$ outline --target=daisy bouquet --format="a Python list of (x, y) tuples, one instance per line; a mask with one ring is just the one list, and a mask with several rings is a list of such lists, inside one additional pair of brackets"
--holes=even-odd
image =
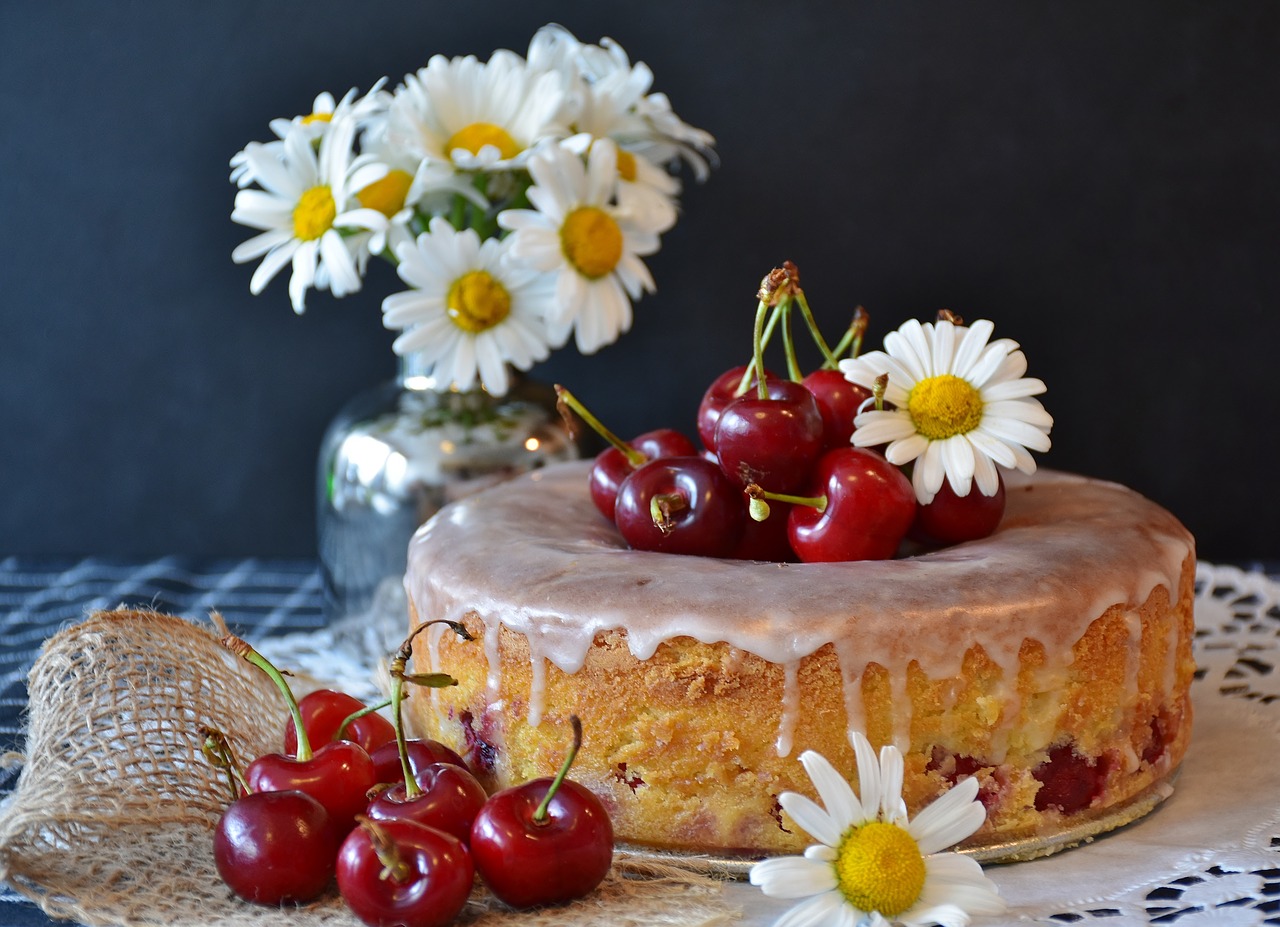
[(326, 290), (338, 298), (360, 290), (372, 257), (391, 260), (408, 289), (387, 296), (382, 305), (384, 325), (400, 332), (392, 347), (443, 389), (508, 391), (510, 368), (526, 370), (572, 339), (582, 353), (593, 353), (631, 328), (633, 302), (656, 287), (642, 258), (655, 253), (677, 218), (680, 184), (675, 171), (683, 162), (700, 181), (707, 177), (714, 139), (676, 116), (665, 94), (650, 92), (653, 74), (643, 63), (632, 63), (617, 42), (583, 43), (562, 27), (549, 25), (536, 32), (525, 56), (501, 49), (487, 59), (436, 56), (392, 89), (382, 80), (362, 96), (352, 90), (339, 100), (322, 92), (307, 115), (271, 121), (274, 140), (250, 143), (231, 160), (231, 180), (239, 186), (231, 219), (259, 231), (232, 252), (235, 263), (258, 261), (249, 288), (256, 295), (289, 266), (289, 294), (295, 312), (302, 313), (309, 290)]

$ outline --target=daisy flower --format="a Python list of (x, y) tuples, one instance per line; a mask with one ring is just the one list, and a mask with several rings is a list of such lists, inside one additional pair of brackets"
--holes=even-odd
[(302, 128), (291, 128), (283, 139), (280, 157), (265, 146), (251, 143), (245, 150), (250, 169), (263, 189), (242, 189), (236, 195), (232, 220), (262, 231), (233, 250), (233, 262), (242, 263), (263, 258), (251, 278), (250, 289), (256, 296), (286, 264), (293, 263), (289, 289), (293, 309), (300, 314), (305, 310), (305, 295), (308, 288), (329, 289), (337, 298), (359, 290), (361, 282), (356, 260), (342, 232), (385, 230), (387, 218), (376, 210), (357, 206), (351, 193), (375, 182), (387, 168), (351, 154), (355, 120), (342, 119), (332, 123), (322, 137), (317, 151)]
[[(341, 100), (336, 102), (332, 94), (326, 91), (315, 96), (310, 113), (287, 118), (270, 119), (269, 126), (277, 137), (270, 142), (262, 143), (263, 147), (279, 158), (283, 156), (283, 139), (292, 129), (300, 128), (313, 144), (318, 144), (330, 124), (336, 119), (350, 116), (361, 126), (385, 109), (387, 96), (381, 89), (385, 79), (379, 81), (367, 94), (357, 100), (355, 88), (350, 89)], [(257, 180), (252, 171), (244, 149), (232, 157), (230, 180), (243, 189)]]
[(809, 750), (799, 757), (818, 792), (822, 806), (798, 793), (785, 792), (779, 798), (782, 807), (801, 828), (821, 842), (808, 848), (802, 857), (779, 857), (756, 863), (749, 872), (750, 882), (772, 897), (806, 899), (781, 917), (773, 927), (817, 927), (830, 924), (851, 927), (886, 925), (964, 927), (974, 915), (1000, 915), (1006, 907), (994, 884), (982, 874), (980, 865), (966, 856), (941, 851), (970, 836), (986, 818), (983, 806), (975, 799), (979, 785), (974, 777), (961, 781), (910, 821), (901, 794), (904, 762), (898, 749), (888, 744), (877, 758), (866, 737), (856, 731), (851, 737), (856, 756), (861, 799), (824, 756)]
[(462, 391), (473, 387), (477, 379), (488, 392), (501, 396), (508, 390), (508, 364), (524, 371), (550, 354), (544, 318), (549, 309), (553, 291), (538, 272), (510, 260), (506, 243), (493, 239), (482, 240), (473, 229), (458, 231), (440, 216), (430, 222), (429, 231), (397, 251), (399, 276), (414, 289), (388, 296), (383, 303), (384, 323), (388, 328), (404, 330), (392, 345), (397, 355), (417, 354), (430, 368), (442, 385), (451, 384)]
[(559, 145), (544, 145), (527, 165), (534, 182), (526, 194), (536, 210), (506, 210), (498, 216), (499, 225), (512, 231), (512, 255), (555, 278), (557, 313), (552, 319), (554, 340), (560, 340), (573, 331), (578, 349), (587, 355), (612, 342), (632, 325), (632, 300), (655, 289), (652, 278), (641, 257), (659, 250), (658, 228), (639, 217), (621, 212), (614, 203), (617, 184), (616, 148), (609, 140), (598, 140), (590, 149), (586, 166), (578, 155)]
[(924, 505), (931, 501), (946, 479), (958, 496), (966, 496), (975, 482), (982, 495), (995, 495), (999, 483), (997, 466), (1033, 474), (1037, 465), (1028, 451), (1048, 451), (1053, 420), (1034, 396), (1046, 391), (1042, 380), (1024, 377), (1028, 363), (1016, 342), (1006, 339), (989, 341), (994, 325), (983, 319), (966, 328), (944, 319), (932, 324), (910, 320), (884, 338), (884, 349), (841, 361), (840, 368), (847, 380), (870, 389), (881, 374), (889, 375), (884, 399), (895, 408), (864, 411), (855, 418), (854, 445), (866, 447), (886, 444), (885, 457), (896, 466), (914, 462), (912, 479), (917, 499)]
[(407, 76), (391, 100), (387, 131), (389, 142), (420, 157), (446, 162), (461, 170), (490, 172), (522, 167), (534, 146), (543, 138), (560, 137), (568, 133), (557, 121), (564, 100), (559, 78), (551, 72), (532, 72), (523, 59), (508, 50), (497, 50), (486, 63), (471, 56), (450, 59), (439, 55), (432, 57), (425, 68)]

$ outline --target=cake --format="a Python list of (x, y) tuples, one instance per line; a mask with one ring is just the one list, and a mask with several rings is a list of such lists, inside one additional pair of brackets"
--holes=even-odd
[(966, 846), (1042, 848), (1097, 821), (1108, 827), (1132, 818), (1162, 794), (1188, 747), (1191, 725), (1194, 541), (1169, 512), (1123, 486), (1060, 472), (1007, 475), (1007, 510), (996, 532), (984, 539), (885, 562), (769, 563), (632, 551), (588, 499), (588, 461), (546, 468), (448, 506), (418, 531), (410, 546), (407, 582), (412, 625), (440, 618), (462, 622), (476, 638), (467, 642), (437, 624), (418, 639), (417, 668), (451, 673), (459, 685), (414, 695), (408, 704), (415, 728), (460, 752), (490, 789), (556, 772), (567, 750), (570, 715), (581, 717), (586, 737), (571, 774), (606, 800), (619, 842), (654, 849), (751, 857), (798, 851), (811, 842), (780, 809), (782, 791), (815, 792), (796, 757), (816, 749), (857, 784), (849, 731), (862, 730), (875, 746), (895, 743), (905, 756), (904, 798), (913, 814), (963, 776), (978, 776), (988, 820)]

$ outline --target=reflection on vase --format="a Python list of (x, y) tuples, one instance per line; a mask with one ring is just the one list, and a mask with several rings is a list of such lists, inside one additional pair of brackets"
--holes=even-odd
[(407, 606), (403, 586), (409, 540), (416, 529), (445, 504), (526, 471), (577, 456), (577, 451), (556, 411), (553, 390), (514, 373), (512, 388), (500, 398), (481, 390), (440, 390), (411, 358), (402, 359), (397, 379), (354, 398), (335, 416), (322, 441), (318, 471), (318, 523), (319, 553), (328, 622), (357, 622), (364, 633), (374, 629), (386, 655), (405, 636)]

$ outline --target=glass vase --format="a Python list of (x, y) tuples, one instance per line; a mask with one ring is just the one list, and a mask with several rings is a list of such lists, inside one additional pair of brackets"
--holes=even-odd
[(416, 357), (401, 358), (397, 378), (352, 399), (339, 411), (322, 440), (318, 469), (318, 539), (326, 618), (330, 625), (360, 635), (367, 647), (385, 656), (401, 642), (407, 630), (407, 603), (403, 586), (408, 544), (415, 530), (447, 503), (549, 463), (577, 458), (578, 452), (557, 412), (552, 388), (512, 371), (512, 386), (504, 397), (482, 390), (440, 389)]

